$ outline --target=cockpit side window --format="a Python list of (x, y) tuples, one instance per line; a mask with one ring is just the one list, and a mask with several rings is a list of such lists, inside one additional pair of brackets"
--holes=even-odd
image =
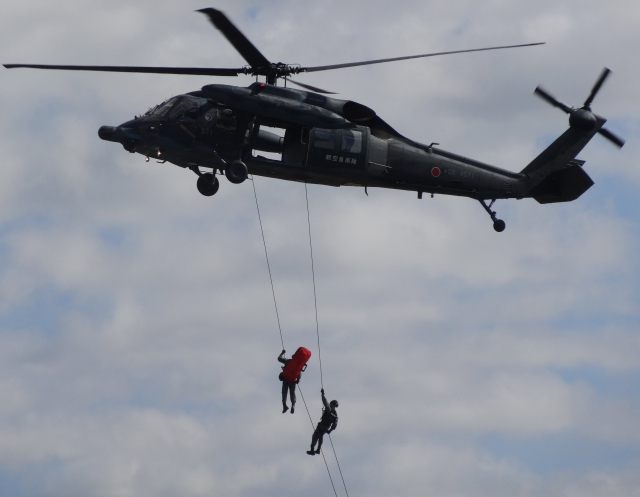
[(216, 127), (224, 129), (228, 131), (232, 131), (236, 129), (236, 117), (235, 112), (231, 109), (219, 109), (217, 116)]

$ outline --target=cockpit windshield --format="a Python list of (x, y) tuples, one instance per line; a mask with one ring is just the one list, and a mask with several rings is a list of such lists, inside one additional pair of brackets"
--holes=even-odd
[(144, 115), (149, 115), (164, 116), (173, 106), (179, 97), (173, 97), (148, 110)]
[(171, 98), (149, 110), (145, 115), (152, 115), (160, 117), (165, 117), (174, 118), (179, 116), (193, 114), (191, 117), (195, 118), (197, 109), (207, 103), (206, 99), (185, 95), (184, 96), (174, 97)]

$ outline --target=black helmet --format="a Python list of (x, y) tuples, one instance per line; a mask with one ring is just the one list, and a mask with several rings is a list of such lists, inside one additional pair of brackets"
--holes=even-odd
[(331, 405), (329, 406), (335, 408), (339, 407), (339, 404), (337, 400), (332, 400), (329, 405)]

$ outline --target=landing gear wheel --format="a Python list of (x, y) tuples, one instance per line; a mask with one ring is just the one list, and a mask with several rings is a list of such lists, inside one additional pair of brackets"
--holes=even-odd
[(492, 199), (491, 204), (487, 205), (484, 199), (478, 199), (478, 200), (486, 211), (490, 216), (493, 221), (493, 227), (496, 232), (500, 232), (504, 231), (506, 227), (506, 223), (502, 220), (498, 219), (496, 216), (496, 212), (491, 210), (491, 208), (497, 199)]
[(197, 184), (197, 188), (200, 193), (204, 196), (212, 196), (218, 191), (219, 187), (219, 182), (215, 175), (211, 173), (205, 173), (198, 177)]
[(235, 184), (239, 184), (243, 182), (247, 179), (248, 175), (248, 170), (246, 165), (242, 161), (238, 160), (234, 160), (226, 166), (225, 170), (225, 174), (227, 178), (230, 182)]

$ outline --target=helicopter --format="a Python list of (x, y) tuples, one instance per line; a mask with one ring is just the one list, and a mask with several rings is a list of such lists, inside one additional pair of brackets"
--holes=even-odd
[[(611, 71), (605, 67), (581, 107), (570, 107), (539, 86), (533, 93), (569, 115), (569, 128), (518, 173), (506, 170), (438, 148), (434, 141), (428, 145), (411, 140), (395, 130), (372, 109), (358, 102), (329, 97), (335, 93), (290, 79), (292, 75), (443, 55), (542, 45), (536, 43), (461, 50), (330, 65), (305, 67), (295, 64), (273, 63), (262, 54), (223, 12), (212, 8), (200, 9), (249, 64), (240, 68), (157, 67), (3, 64), (6, 69), (16, 68), (220, 76), (252, 75), (257, 80), (247, 87), (209, 84), (199, 90), (172, 97), (119, 126), (102, 126), (97, 133), (101, 139), (121, 144), (125, 150), (191, 170), (197, 175), (196, 189), (204, 196), (213, 196), (221, 186), (217, 176), (224, 174), (231, 184), (244, 183), (249, 174), (286, 180), (333, 186), (356, 186), (366, 188), (375, 187), (417, 192), (419, 200), (426, 193), (467, 197), (479, 201), (491, 218), (495, 232), (503, 232), (506, 226), (492, 208), (497, 199), (532, 198), (541, 204), (574, 201), (594, 184), (583, 168), (585, 161), (575, 158), (597, 133), (621, 148), (625, 141), (603, 127), (607, 119), (592, 112), (591, 104)], [(260, 151), (280, 154), (280, 161), (254, 154)], [(284, 136), (267, 131), (261, 127), (283, 128)], [(305, 89), (287, 88), (287, 82)], [(284, 79), (284, 86), (277, 85), (279, 79)]]

